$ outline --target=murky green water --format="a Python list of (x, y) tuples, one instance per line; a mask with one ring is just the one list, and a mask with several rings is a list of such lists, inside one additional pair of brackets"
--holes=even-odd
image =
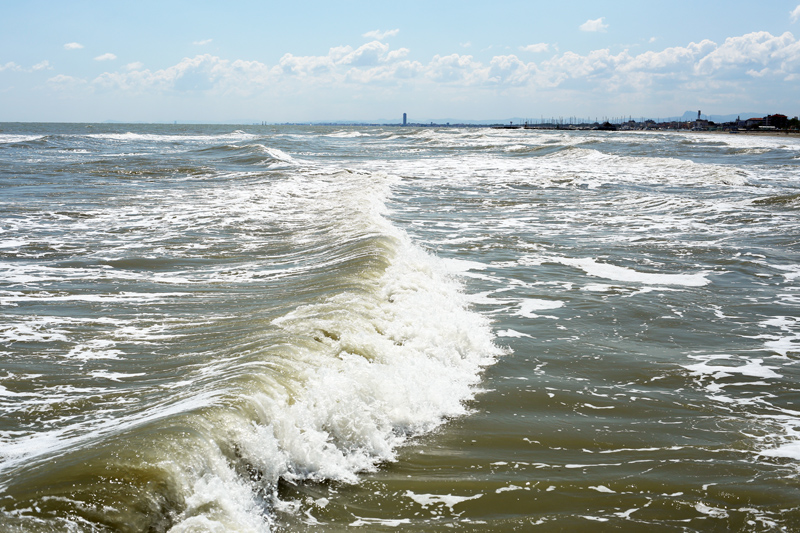
[(667, 531), (776, 531), (798, 529), (798, 342), (800, 141), (791, 138), (684, 134), (377, 128), (350, 129), (199, 126), (2, 125), (0, 129), (0, 414), (0, 521), (11, 531), (574, 531), (578, 530)]

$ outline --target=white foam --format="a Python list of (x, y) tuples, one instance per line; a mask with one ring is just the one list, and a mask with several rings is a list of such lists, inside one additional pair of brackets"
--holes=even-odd
[(65, 342), (69, 339), (66, 335), (66, 331), (52, 327), (55, 321), (44, 318), (30, 318), (21, 323), (15, 323), (0, 326), (0, 337), (5, 343), (20, 342), (40, 342), (44, 343), (55, 342)]
[(726, 518), (729, 516), (726, 510), (706, 505), (701, 502), (695, 503), (695, 509), (699, 512), (708, 516), (719, 519)]
[(556, 300), (547, 300), (531, 298), (522, 300), (516, 315), (527, 318), (538, 318), (540, 315), (533, 312), (538, 311), (556, 309), (560, 308), (564, 306), (564, 302)]
[(800, 440), (786, 443), (776, 448), (768, 449), (759, 452), (759, 455), (769, 457), (779, 457), (788, 458), (796, 460), (800, 460)]
[(65, 357), (83, 361), (107, 359), (118, 359), (125, 352), (117, 349), (108, 349), (116, 345), (113, 341), (95, 340), (91, 340), (85, 344), (74, 346)]
[[(354, 481), (357, 471), (372, 469), (376, 460), (393, 460), (395, 447), (404, 441), (403, 435), (428, 431), (440, 424), (443, 417), (464, 414), (463, 401), (472, 395), (479, 369), (496, 350), (492, 345), (483, 318), (466, 311), (466, 299), (453, 292), (455, 285), (438, 274), (429, 257), (413, 248), (404, 248), (403, 253), (387, 271), (379, 294), (380, 307), (369, 297), (365, 300), (350, 294), (337, 295), (325, 303), (298, 309), (275, 323), (295, 335), (311, 334), (315, 331), (335, 331), (337, 339), (329, 343), (337, 358), (326, 356), (324, 365), (310, 373), (302, 400), (287, 406), (275, 405), (275, 436), (298, 470), (312, 477)], [(337, 447), (321, 445), (333, 437)]]
[(596, 292), (608, 292), (614, 290), (614, 286), (606, 284), (587, 284), (582, 287), (582, 290)]
[[(716, 355), (688, 356), (692, 359), (701, 360), (701, 362), (691, 365), (681, 365), (685, 368), (694, 376), (708, 376), (716, 380), (738, 374), (751, 377), (755, 377), (764, 379), (779, 378), (782, 376), (775, 372), (776, 367), (767, 366), (763, 364), (763, 359), (757, 358), (747, 359), (731, 355), (720, 354)], [(712, 362), (722, 360), (735, 362), (742, 364), (720, 365)]]
[(585, 403), (584, 406), (593, 409), (598, 410), (613, 409), (616, 407), (612, 406), (596, 406), (592, 404), (588, 403)]
[(107, 379), (113, 381), (119, 382), (124, 378), (131, 378), (146, 375), (145, 373), (127, 373), (113, 372), (105, 370), (95, 370), (97, 371), (92, 371), (89, 375), (95, 378)]
[(515, 330), (509, 329), (501, 330), (496, 332), (497, 336), (500, 337), (521, 338), (525, 337), (532, 338), (532, 336)]
[(674, 285), (690, 287), (698, 287), (705, 286), (710, 282), (707, 278), (705, 273), (687, 274), (655, 273), (640, 272), (629, 268), (617, 266), (609, 263), (603, 263), (591, 258), (578, 258), (554, 257), (547, 260), (551, 262), (555, 262), (579, 268), (585, 271), (588, 275), (622, 282), (639, 283), (647, 285)]
[(349, 524), (350, 527), (357, 527), (375, 525), (390, 527), (399, 527), (403, 525), (412, 523), (410, 519), (385, 519), (361, 517), (356, 517), (356, 520)]
[(781, 337), (764, 343), (766, 349), (776, 352), (786, 358), (790, 352), (800, 353), (800, 335), (792, 335), (790, 336)]
[(190, 142), (215, 143), (213, 142), (236, 140), (246, 140), (258, 137), (240, 130), (237, 130), (226, 134), (206, 135), (174, 134), (143, 134), (131, 132), (119, 133), (91, 133), (83, 135), (87, 138), (116, 141), (119, 142), (144, 141), (160, 143)]
[(434, 505), (441, 504), (447, 507), (452, 511), (454, 506), (466, 501), (473, 500), (483, 497), (482, 492), (471, 496), (457, 496), (449, 494), (444, 495), (432, 494), (417, 494), (409, 490), (404, 494), (425, 508)]
[(769, 265), (773, 268), (781, 270), (785, 272), (784, 276), (787, 281), (792, 281), (800, 277), (800, 265)]
[(151, 303), (173, 297), (185, 296), (191, 293), (178, 292), (168, 293), (141, 293), (123, 292), (116, 294), (105, 293), (101, 294), (79, 294), (65, 295), (40, 292), (25, 294), (19, 293), (8, 295), (0, 295), (0, 303), (17, 302), (98, 302)]
[(297, 162), (292, 156), (285, 152), (279, 149), (272, 147), (266, 146), (262, 144), (255, 144), (253, 145), (245, 145), (247, 146), (256, 148), (266, 154), (273, 159), (285, 163), (296, 164)]
[(28, 241), (23, 239), (9, 239), (0, 241), (0, 248), (6, 249), (7, 248), (18, 248), (27, 244), (28, 244)]
[(0, 134), (0, 144), (28, 142), (38, 140), (43, 138), (43, 135), (33, 135), (11, 134)]
[(350, 138), (369, 137), (370, 134), (358, 131), (340, 131), (325, 135), (326, 137), (343, 138)]

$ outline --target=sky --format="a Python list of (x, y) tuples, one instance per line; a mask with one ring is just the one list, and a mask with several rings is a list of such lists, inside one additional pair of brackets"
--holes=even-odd
[(112, 1), (0, 0), (0, 122), (102, 122), (107, 120), (137, 122), (288, 122), (397, 119), (407, 112), (410, 121), (505, 119), (509, 117), (654, 118), (680, 115), (689, 110), (718, 115), (752, 112), (800, 115), (800, 3), (796, 0), (769, 0), (527, 1), (305, 1), (116, 0)]

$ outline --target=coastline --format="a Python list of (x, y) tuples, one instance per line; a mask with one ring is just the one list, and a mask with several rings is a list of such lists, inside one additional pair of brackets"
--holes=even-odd
[[(763, 136), (774, 137), (781, 137), (800, 138), (800, 130), (794, 130), (790, 131), (739, 131), (733, 135)], [(708, 134), (731, 135), (731, 131), (704, 131), (682, 130), (687, 133)]]

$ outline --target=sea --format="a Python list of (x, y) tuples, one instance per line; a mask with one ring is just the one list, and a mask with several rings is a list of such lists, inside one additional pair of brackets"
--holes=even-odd
[(796, 136), (670, 132), (623, 132), (425, 127), (0, 123), (0, 532), (223, 532), (800, 531), (800, 139)]

